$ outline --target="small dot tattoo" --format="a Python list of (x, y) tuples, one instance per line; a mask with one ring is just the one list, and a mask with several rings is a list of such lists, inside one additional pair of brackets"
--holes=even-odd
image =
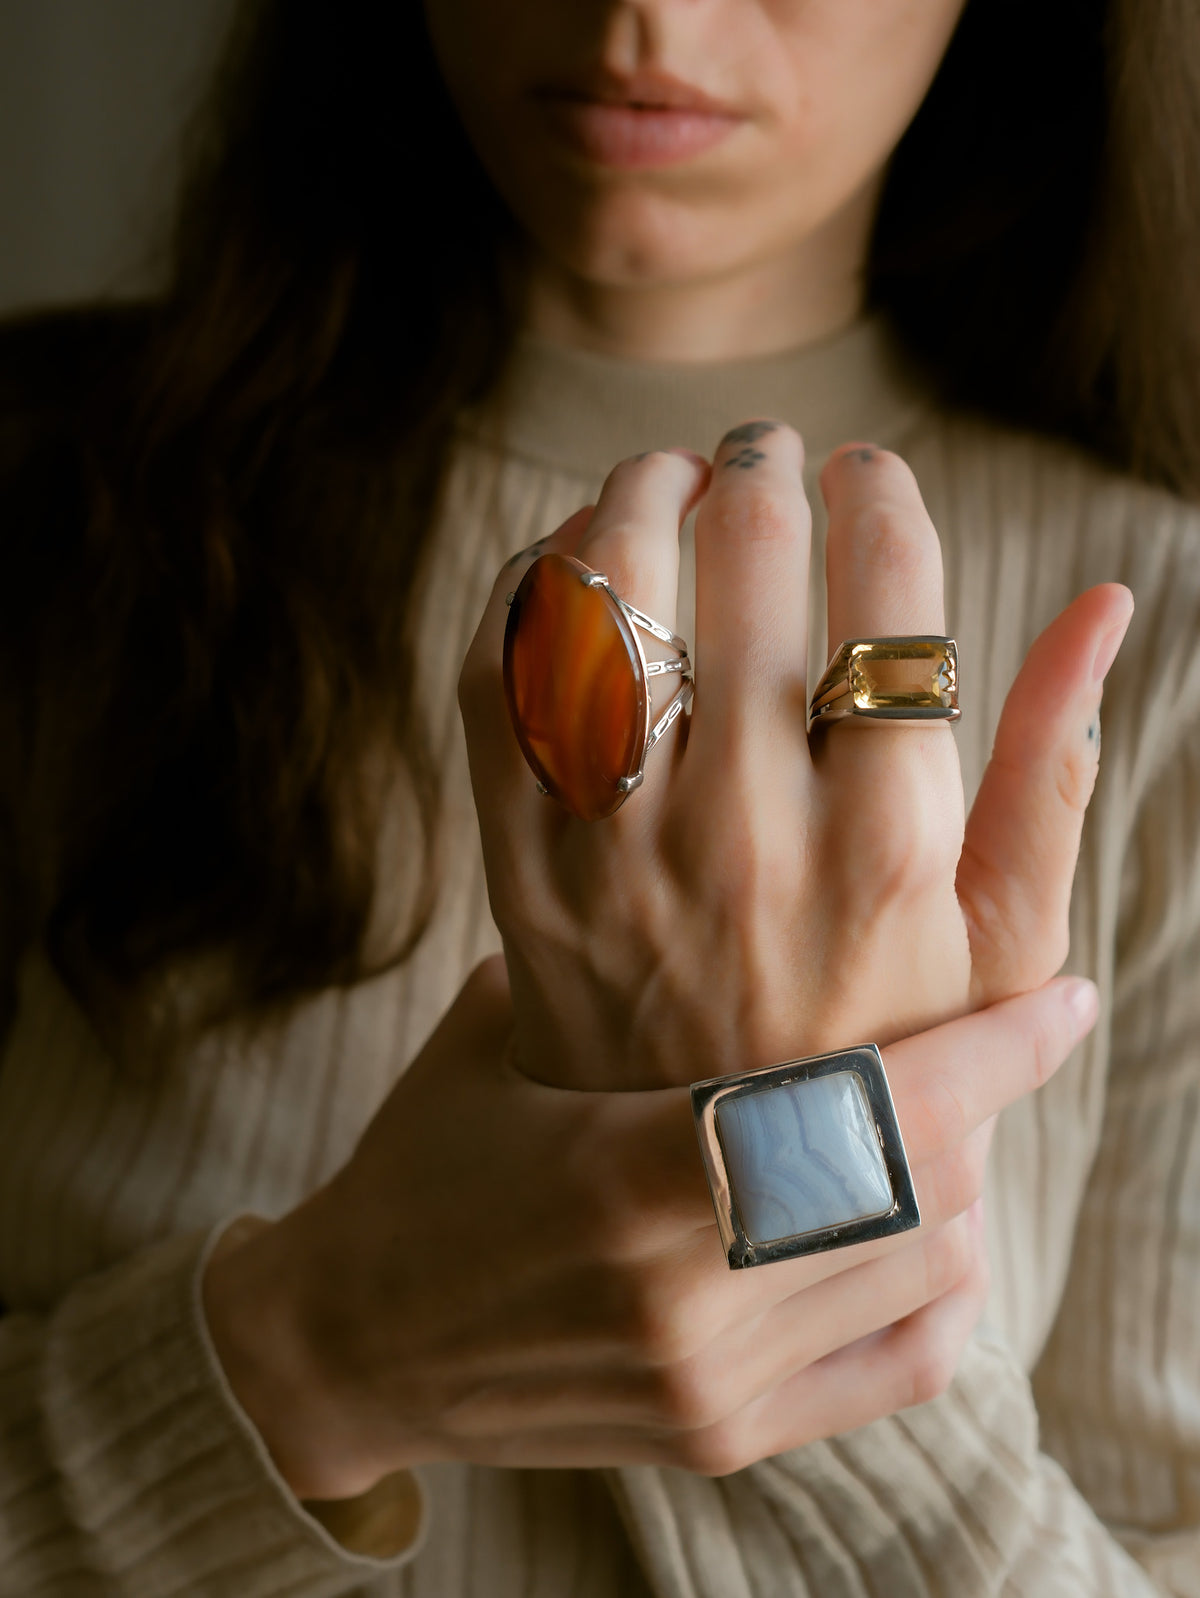
[(746, 446), (740, 450), (723, 464), (727, 468), (734, 467), (744, 470), (750, 470), (767, 458), (765, 452)]
[(780, 424), (770, 421), (756, 421), (743, 424), (729, 431), (722, 440), (722, 445), (746, 445), (756, 443), (771, 433), (777, 430)]

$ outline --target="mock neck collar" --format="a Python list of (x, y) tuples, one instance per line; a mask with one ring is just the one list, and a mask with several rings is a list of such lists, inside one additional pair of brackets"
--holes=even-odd
[(835, 446), (852, 438), (893, 445), (930, 401), (883, 319), (871, 316), (829, 339), (777, 354), (732, 362), (692, 364), (631, 361), (555, 344), (529, 333), (519, 337), (497, 391), (485, 405), (463, 417), (463, 431), (544, 465), (602, 478), (618, 460), (650, 449), (683, 446), (710, 457), (725, 430), (750, 417), (771, 416), (792, 424), (803, 436), (810, 467), (820, 462)]

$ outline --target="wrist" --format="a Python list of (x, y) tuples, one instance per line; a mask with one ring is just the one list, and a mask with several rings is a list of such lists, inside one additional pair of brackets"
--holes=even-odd
[(207, 1263), (201, 1286), (203, 1311), (214, 1350), (236, 1402), (260, 1436), (280, 1474), (298, 1498), (337, 1499), (353, 1497), (367, 1490), (384, 1474), (386, 1467), (373, 1468), (357, 1455), (343, 1403), (339, 1403), (320, 1351), (306, 1325), (302, 1228), (297, 1224), (301, 1211), (277, 1223), (250, 1216), (234, 1223), (219, 1240)]

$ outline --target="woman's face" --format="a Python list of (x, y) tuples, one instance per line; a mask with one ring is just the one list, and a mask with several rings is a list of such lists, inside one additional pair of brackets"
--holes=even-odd
[(965, 0), (478, 0), (425, 0), (435, 51), (470, 138), (503, 196), (536, 246), (559, 267), (594, 285), (641, 287), (714, 279), (785, 256), (850, 212), (869, 214), (884, 166), (936, 72)]

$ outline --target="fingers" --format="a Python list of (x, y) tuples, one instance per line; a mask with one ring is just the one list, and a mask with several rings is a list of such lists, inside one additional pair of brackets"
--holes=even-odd
[(1009, 999), (886, 1047), (882, 1052), (910, 1165), (917, 1165), (956, 1148), (1000, 1109), (1042, 1086), (1095, 1024), (1098, 1008), (1097, 988), (1084, 978), (1059, 978), (1038, 990)]
[(580, 510), (547, 539), (514, 557), (499, 575), (460, 674), (459, 695), (482, 838), (493, 890), (503, 896), (509, 886), (506, 862), (533, 858), (546, 829), (564, 825), (563, 812), (541, 803), (513, 733), (503, 691), (501, 665), (508, 599), (534, 557), (552, 551), (572, 555), (605, 574), (617, 595), (673, 628), (678, 578), (678, 540), (680, 527), (707, 483), (708, 464), (688, 451), (663, 451), (621, 463), (608, 477), (596, 507)]
[(859, 1265), (775, 1305), (764, 1315), (743, 1314), (720, 1335), (705, 1342), (695, 1353), (659, 1350), (641, 1334), (613, 1341), (612, 1359), (602, 1368), (585, 1376), (532, 1359), (516, 1380), (471, 1398), (469, 1415), (460, 1409), (454, 1424), (481, 1433), (603, 1424), (647, 1428), (661, 1435), (681, 1436), (681, 1447), (688, 1448), (688, 1435), (727, 1423), (806, 1366), (908, 1317), (958, 1287), (972, 1268), (982, 1241), (971, 1216), (964, 1216), (919, 1238), (906, 1252)]
[(967, 824), (957, 880), (958, 897), (967, 923), (972, 955), (972, 1004), (986, 1004), (996, 994), (1038, 986), (1060, 967), (1067, 954), (1069, 902), (1083, 821), (1099, 764), (1099, 706), (1103, 682), (1132, 616), (1132, 595), (1120, 585), (1106, 583), (1079, 596), (1035, 641), (1005, 703), (992, 753)]
[(866, 444), (848, 444), (833, 453), (822, 472), (821, 485), (829, 513), (826, 557), (830, 653), (842, 639), (900, 634), (944, 634), (943, 583), (940, 543), (910, 470), (898, 456)]
[(744, 1408), (798, 1371), (863, 1338), (903, 1320), (957, 1287), (970, 1271), (982, 1242), (972, 1214), (964, 1213), (935, 1228), (922, 1228), (906, 1247), (856, 1264), (781, 1301), (748, 1330), (744, 1321), (705, 1357), (716, 1378), (728, 1368), (724, 1397), (711, 1400), (718, 1416)]
[[(657, 1443), (654, 1461), (713, 1476), (727, 1475), (766, 1457), (855, 1429), (899, 1410), (934, 1399), (947, 1389), (987, 1299), (988, 1270), (978, 1211), (969, 1223), (948, 1233), (948, 1248), (931, 1276), (924, 1276), (920, 1261), (910, 1261), (911, 1278), (906, 1284), (899, 1271), (888, 1281), (878, 1267), (866, 1267), (851, 1292), (867, 1291), (843, 1324), (848, 1331), (857, 1319), (878, 1327), (811, 1363), (784, 1361), (778, 1382), (766, 1381), (757, 1398), (705, 1425), (707, 1407), (721, 1408), (720, 1384), (677, 1380), (665, 1390), (675, 1394), (674, 1415), (679, 1424)], [(883, 1325), (870, 1310), (869, 1288), (893, 1295), (897, 1304), (915, 1296), (920, 1307)], [(848, 1287), (844, 1279), (825, 1285), (833, 1293)], [(821, 1314), (805, 1294), (803, 1313)], [(940, 1279), (951, 1284), (939, 1292), (933, 1292)]]
[[(911, 471), (898, 456), (866, 444), (850, 444), (833, 453), (820, 477), (829, 515), (826, 554), (829, 655), (845, 640), (857, 638), (945, 634), (941, 547)], [(910, 817), (920, 819), (931, 791), (951, 798), (957, 815), (945, 817), (941, 831), (961, 836), (961, 799), (956, 757), (948, 722), (898, 724), (852, 716), (834, 723), (813, 725), (816, 758), (839, 786), (853, 782), (860, 795), (877, 795), (881, 805), (871, 823), (884, 831)]]
[(722, 440), (715, 458), (711, 482), (696, 520), (696, 698), (689, 747), (724, 768), (730, 765), (731, 750), (743, 741), (779, 727), (781, 713), (802, 733), (805, 701), (807, 595), (811, 518), (802, 483), (804, 455), (800, 438), (789, 426), (761, 419), (735, 428)]
[(437, 1438), (431, 1456), (513, 1467), (607, 1467), (632, 1464), (668, 1466), (710, 1476), (725, 1476), (774, 1455), (852, 1430), (903, 1409), (936, 1398), (950, 1386), (965, 1347), (983, 1311), (987, 1289), (986, 1257), (979, 1240), (964, 1273), (950, 1289), (907, 1316), (787, 1375), (736, 1412), (726, 1413), (719, 1383), (695, 1379), (684, 1369), (646, 1379), (639, 1394), (617, 1380), (596, 1384), (581, 1405), (577, 1382), (548, 1380), (536, 1392), (483, 1391), (449, 1434)]
[(762, 1456), (846, 1432), (903, 1409), (936, 1399), (950, 1387), (964, 1350), (985, 1308), (988, 1280), (986, 1254), (980, 1244), (965, 1275), (954, 1288), (897, 1323), (841, 1349), (797, 1374), (758, 1402), (769, 1419)]
[(657, 451), (620, 463), (608, 476), (586, 531), (575, 552), (581, 561), (607, 576), (610, 585), (620, 598), (675, 631), (679, 565), (679, 534), (684, 521), (708, 485), (708, 462), (686, 450)]

